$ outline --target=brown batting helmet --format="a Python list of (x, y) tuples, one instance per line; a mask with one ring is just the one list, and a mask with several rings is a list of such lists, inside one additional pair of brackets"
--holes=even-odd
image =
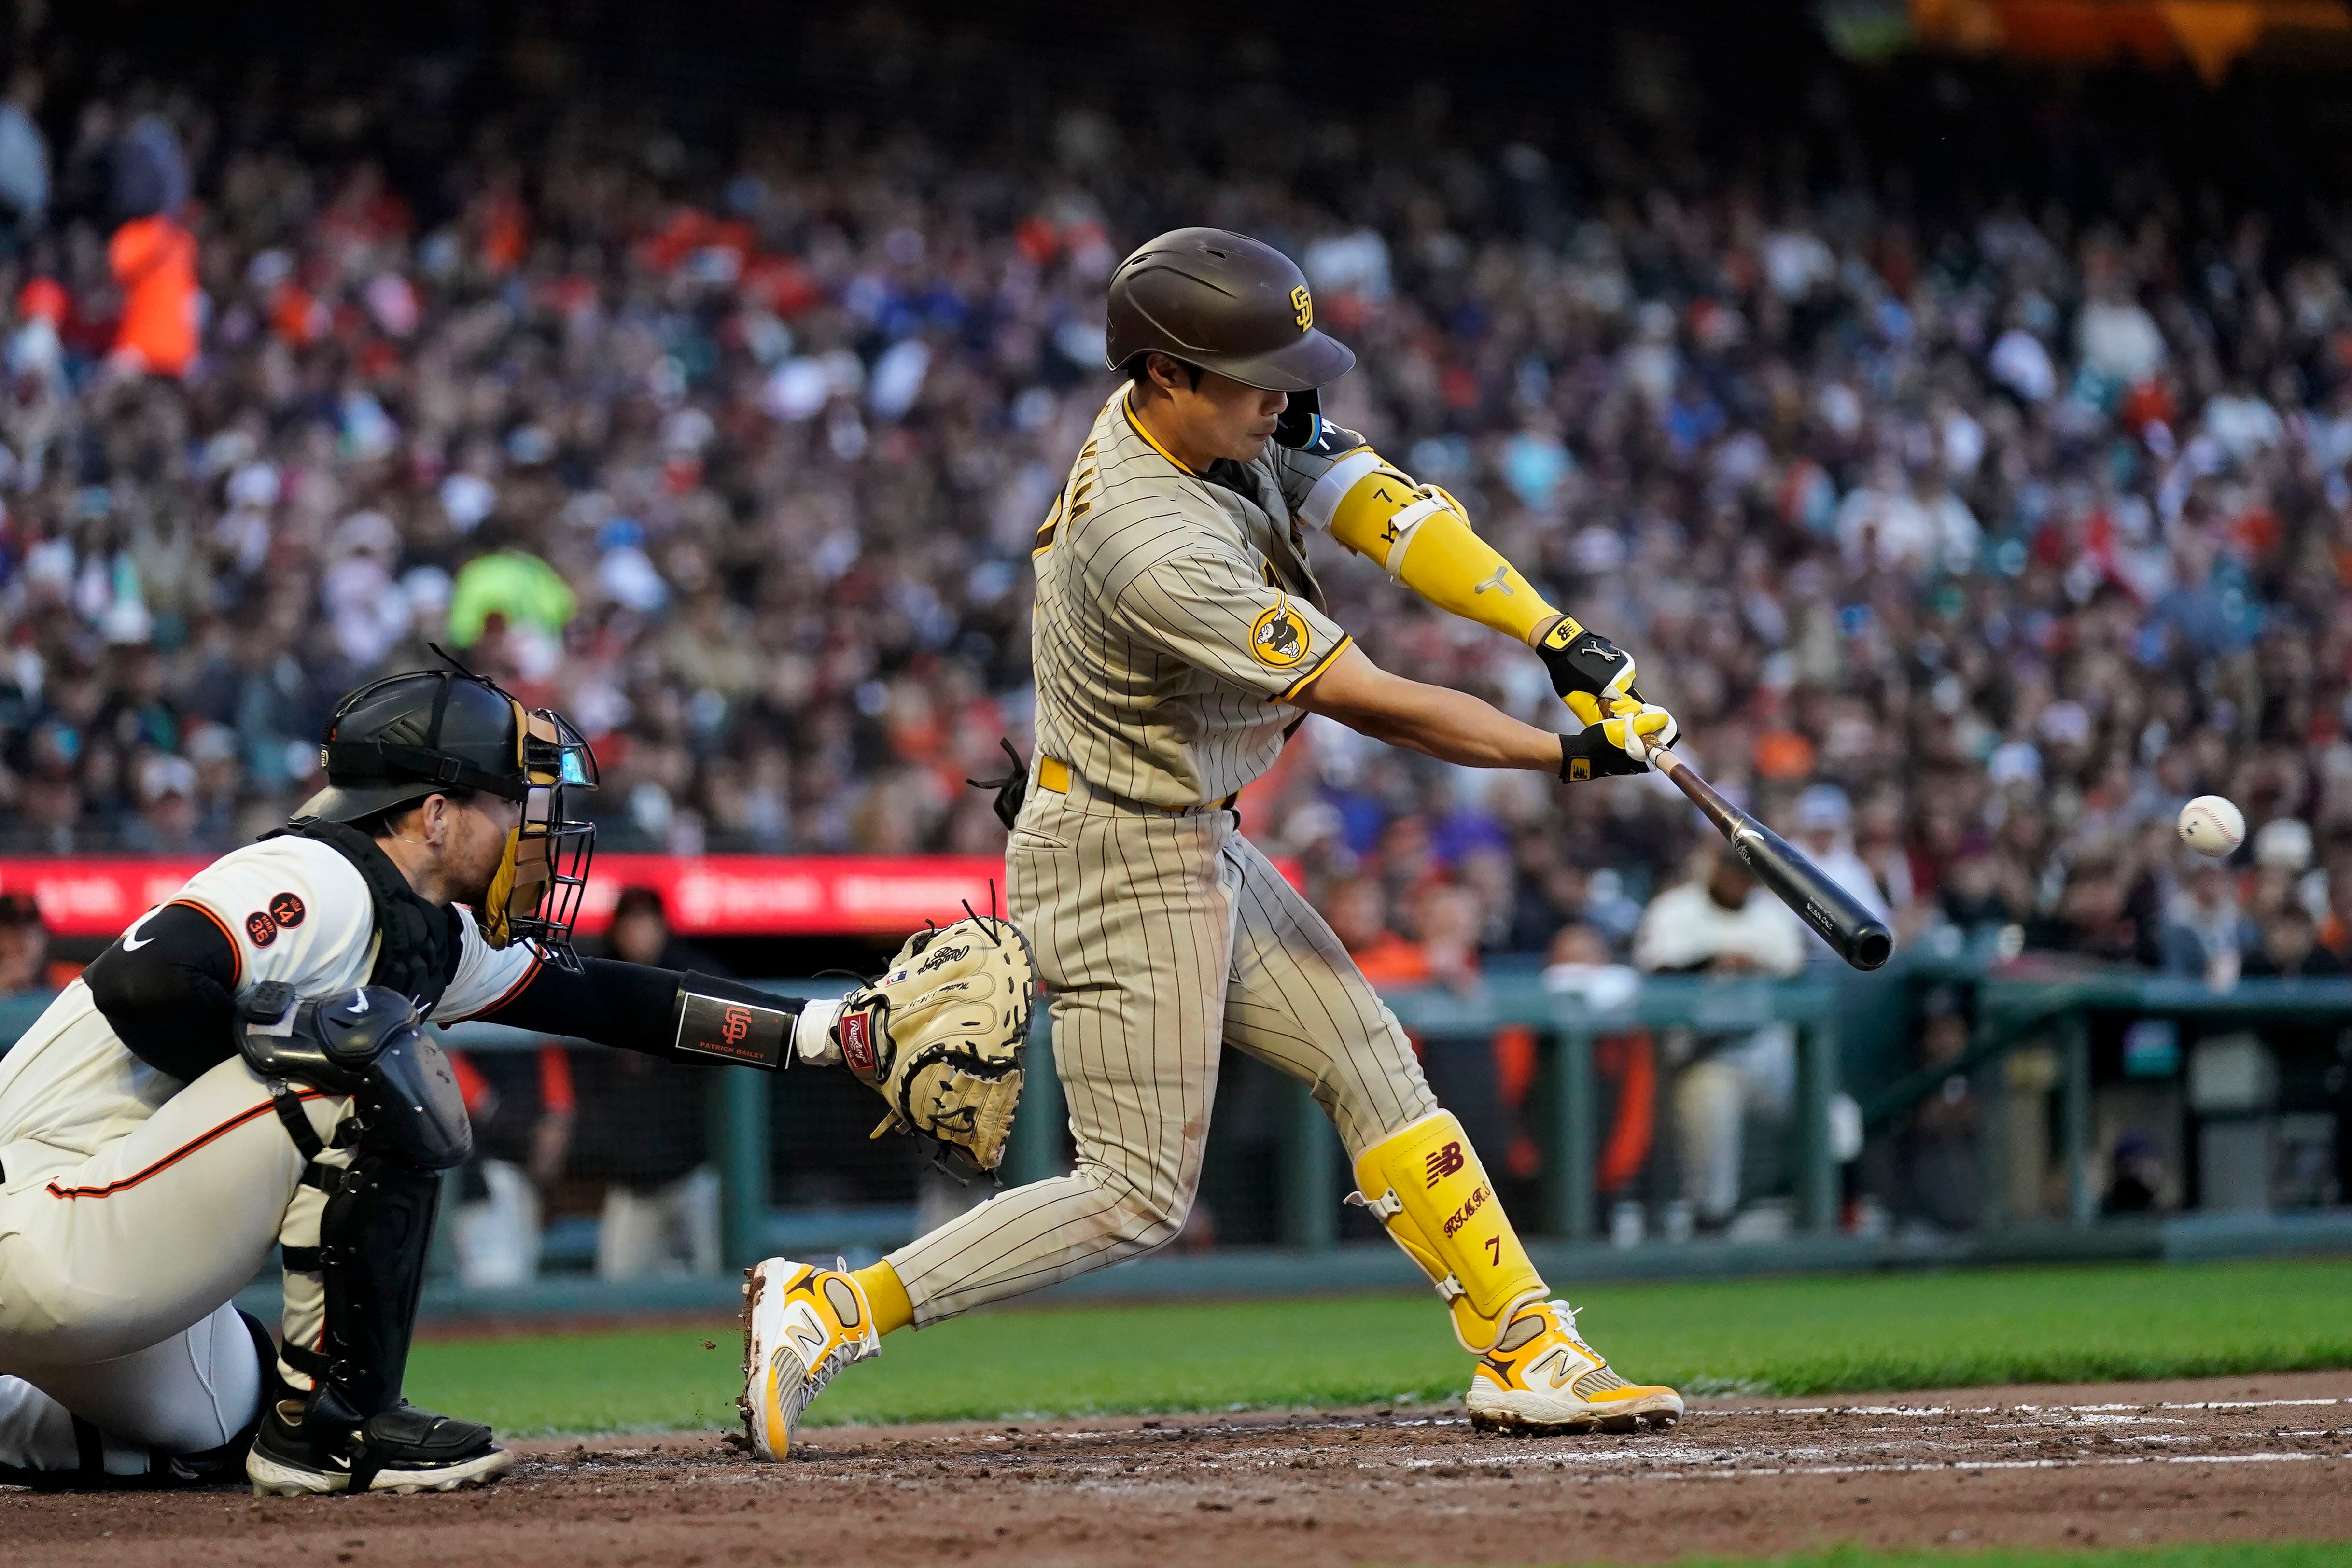
[(1355, 363), (1352, 352), (1315, 327), (1313, 297), (1299, 268), (1279, 251), (1247, 237), (1216, 228), (1194, 227), (1167, 232), (1137, 249), (1114, 271), (1108, 288), (1107, 361), (1111, 369), (1125, 370), (1141, 353), (1157, 351), (1263, 390), (1302, 393), (1336, 380)]

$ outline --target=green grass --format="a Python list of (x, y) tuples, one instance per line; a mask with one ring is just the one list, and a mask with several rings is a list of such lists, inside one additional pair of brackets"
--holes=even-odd
[(1675, 1568), (2341, 1568), (2347, 1549), (2342, 1542), (2248, 1542), (2065, 1551), (2027, 1549), (1962, 1552), (1872, 1549), (1848, 1546), (1769, 1559), (1687, 1559)]
[[(2352, 1259), (2190, 1265), (2115, 1265), (1598, 1287), (1574, 1292), (1584, 1331), (1629, 1377), (1674, 1383), (1687, 1392), (1808, 1393), (2168, 1377), (2352, 1367)], [(1433, 1297), (1411, 1295), (985, 1312), (888, 1341), (882, 1358), (846, 1372), (811, 1413), (815, 1423), (884, 1423), (1025, 1415), (1445, 1401), (1463, 1393), (1469, 1370)], [(416, 1347), (406, 1388), (410, 1399), (517, 1434), (697, 1428), (731, 1425), (741, 1342), (729, 1323), (543, 1337), (434, 1341)]]

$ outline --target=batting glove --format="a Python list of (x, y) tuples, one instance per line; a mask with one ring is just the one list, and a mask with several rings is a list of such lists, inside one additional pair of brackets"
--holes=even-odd
[(1678, 723), (1664, 707), (1621, 699), (1613, 704), (1611, 715), (1589, 725), (1578, 734), (1561, 737), (1563, 782), (1580, 782), (1597, 776), (1622, 776), (1640, 773), (1655, 765), (1655, 753), (1672, 745), (1678, 735)]
[(1640, 700), (1634, 687), (1635, 663), (1633, 658), (1606, 638), (1590, 631), (1570, 616), (1563, 616), (1535, 643), (1536, 650), (1545, 663), (1556, 691), (1587, 726), (1598, 722), (1611, 704), (1622, 700)]

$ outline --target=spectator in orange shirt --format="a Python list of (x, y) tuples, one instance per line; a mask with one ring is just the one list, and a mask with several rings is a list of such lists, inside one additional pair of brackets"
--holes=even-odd
[(123, 295), (122, 312), (110, 357), (117, 370), (128, 374), (184, 375), (198, 350), (196, 240), (174, 217), (190, 199), (190, 181), (184, 153), (172, 126), (162, 115), (146, 114), (136, 120), (113, 147), (110, 205), (121, 223), (109, 243), (109, 266)]
[(196, 242), (193, 235), (164, 213), (127, 221), (116, 231), (109, 246), (109, 263), (125, 299), (111, 357), (117, 368), (128, 374), (184, 375), (198, 350)]
[(1326, 919), (1366, 978), (1376, 989), (1422, 984), (1433, 978), (1430, 965), (1420, 945), (1397, 933), (1389, 924), (1386, 892), (1376, 879), (1360, 876), (1337, 885), (1325, 902)]
[(1484, 924), (1484, 911), (1478, 896), (1468, 888), (1449, 884), (1424, 886), (1412, 904), (1412, 918), (1419, 935), (1421, 958), (1430, 981), (1465, 994), (1476, 990), (1480, 977), (1479, 939)]
[[(1388, 924), (1385, 895), (1378, 880), (1358, 877), (1337, 886), (1326, 900), (1326, 917), (1367, 979), (1380, 990), (1440, 984), (1460, 990), (1475, 989), (1479, 978), (1477, 939), (1484, 917), (1478, 900), (1468, 889), (1442, 883), (1423, 887), (1412, 910), (1421, 941), (1402, 937)], [(1487, 1147), (1510, 1148), (1502, 1098), (1503, 1062), (1494, 1042), (1450, 1036), (1429, 1040), (1412, 1037), (1436, 1098), (1460, 1119), (1472, 1138)]]
[[(1484, 1038), (1451, 1035), (1417, 1042), (1431, 1087), (1444, 1107), (1454, 1111), (1477, 1147), (1505, 1150), (1504, 1173), (1523, 1179), (1539, 1163), (1532, 1142), (1522, 1145), (1506, 1109), (1506, 1080), (1511, 1058), (1526, 1056), (1532, 1041), (1508, 1028)], [(1428, 984), (1441, 985), (1467, 997), (1482, 986), (1479, 940), (1486, 915), (1478, 896), (1466, 887), (1436, 882), (1423, 887), (1410, 907), (1411, 922), (1419, 936), (1418, 955)]]

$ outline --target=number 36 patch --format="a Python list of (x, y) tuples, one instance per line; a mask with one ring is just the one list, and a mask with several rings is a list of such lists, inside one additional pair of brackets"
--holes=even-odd
[(270, 899), (266, 909), (249, 913), (243, 921), (248, 938), (256, 947), (266, 947), (274, 943), (282, 930), (299, 927), (307, 917), (307, 909), (302, 900), (292, 891), (280, 891)]

